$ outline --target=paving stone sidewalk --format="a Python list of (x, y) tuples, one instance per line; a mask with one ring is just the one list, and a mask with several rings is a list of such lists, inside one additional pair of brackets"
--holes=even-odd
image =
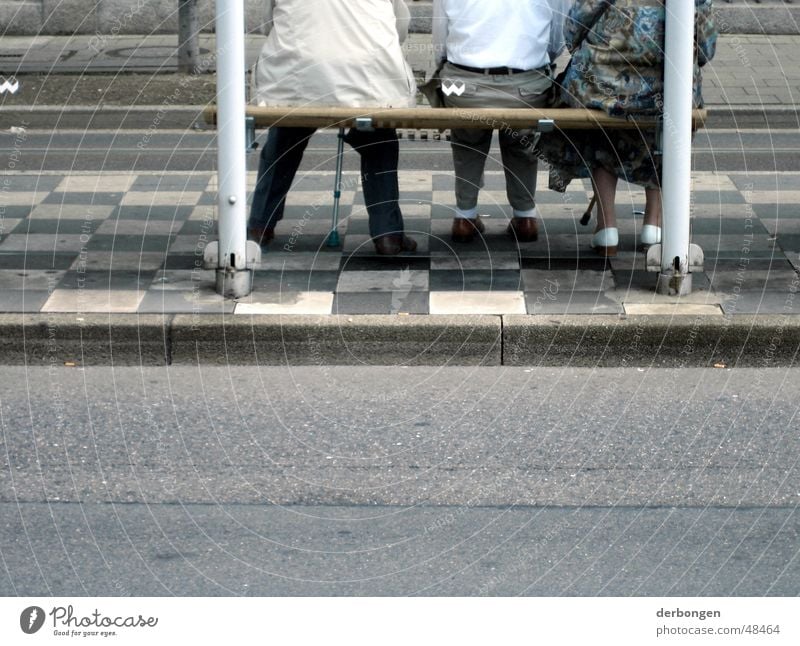
[(367, 217), (356, 173), (345, 173), (342, 203), (342, 248), (327, 248), (332, 173), (304, 172), (289, 195), (286, 216), (264, 256), (251, 295), (238, 301), (224, 300), (214, 292), (214, 272), (201, 267), (204, 245), (215, 238), (216, 177), (213, 173), (65, 174), (11, 174), (0, 195), (0, 312), (312, 314), (682, 314), (720, 316), (742, 314), (800, 314), (800, 303), (794, 299), (800, 280), (800, 174), (694, 174), (693, 239), (705, 251), (705, 272), (694, 275), (694, 293), (681, 299), (654, 294), (655, 274), (644, 271), (644, 254), (636, 242), (645, 195), (637, 187), (622, 185), (618, 198), (621, 238), (620, 256), (605, 262), (589, 249), (590, 228), (577, 223), (589, 200), (588, 186), (575, 182), (564, 196), (547, 190), (542, 172), (536, 201), (542, 214), (540, 239), (533, 243), (519, 243), (504, 232), (509, 216), (502, 173), (488, 172), (480, 206), (487, 226), (485, 237), (466, 245), (451, 242), (453, 173), (401, 172), (401, 196), (407, 231), (419, 241), (419, 252), (389, 259), (376, 257), (368, 236)]

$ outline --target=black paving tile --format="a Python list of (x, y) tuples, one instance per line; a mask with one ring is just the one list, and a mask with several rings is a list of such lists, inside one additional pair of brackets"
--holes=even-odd
[(114, 235), (96, 234), (91, 237), (87, 244), (87, 249), (98, 251), (121, 251), (161, 252), (166, 253), (174, 240), (174, 236), (152, 235), (144, 235), (139, 234), (127, 235)]
[(20, 313), (27, 312), (38, 313), (50, 296), (50, 292), (45, 290), (21, 290), (0, 290), (0, 312)]
[(280, 292), (327, 291), (335, 291), (339, 276), (339, 271), (255, 271), (253, 277), (253, 291)]
[(57, 253), (47, 252), (28, 252), (30, 253), (10, 252), (6, 253), (0, 252), (0, 269), (33, 269), (37, 270), (56, 269), (68, 269), (78, 257), (78, 252), (61, 252)]
[(59, 289), (116, 290), (147, 290), (152, 283), (156, 273), (155, 271), (128, 271), (124, 270), (102, 271), (85, 271), (69, 270), (64, 276), (58, 285)]
[(430, 291), (517, 291), (522, 289), (522, 281), (520, 272), (512, 270), (499, 270), (494, 272), (486, 270), (468, 270), (464, 271), (452, 270), (440, 270), (430, 272)]
[(16, 234), (56, 234), (60, 235), (65, 234), (91, 234), (105, 221), (101, 219), (69, 219), (65, 218), (59, 219), (37, 218), (35, 219), (27, 219), (19, 223), (12, 232)]
[(119, 204), (124, 194), (121, 192), (52, 192), (40, 203), (45, 204), (86, 205), (106, 205), (110, 206)]
[(410, 292), (398, 291), (396, 292), (340, 293), (335, 294), (332, 310), (333, 314), (396, 314), (400, 313), (417, 314), (429, 314), (429, 292)]

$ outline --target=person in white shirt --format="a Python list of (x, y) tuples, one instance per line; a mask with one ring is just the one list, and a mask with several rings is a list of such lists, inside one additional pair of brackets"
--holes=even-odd
[[(402, 45), (408, 31), (410, 13), (403, 0), (264, 0), (264, 21), (267, 37), (259, 58), (255, 76), (255, 98), (258, 105), (281, 106), (409, 107), (416, 105), (416, 89), (412, 70), (403, 56)], [(345, 139), (360, 155), (362, 184), (369, 221), (370, 234), (378, 254), (389, 255), (416, 250), (416, 241), (405, 235), (400, 207), (397, 170), (399, 146), (396, 129), (378, 128), (369, 132), (351, 129)], [(248, 226), (249, 236), (263, 245), (273, 239), (276, 224), (283, 216), (286, 197), (315, 128), (272, 127), (262, 151)]]
[[(552, 82), (552, 63), (564, 48), (563, 27), (570, 0), (433, 0), (433, 42), (445, 106), (469, 108), (510, 108), (545, 107)], [(533, 132), (500, 127), (499, 132), (500, 147), (506, 179), (507, 196), (514, 213), (507, 231), (519, 241), (532, 241), (538, 238), (537, 211), (534, 198), (536, 184), (537, 162), (533, 147)], [(452, 238), (466, 243), (485, 230), (477, 211), (478, 197), (493, 130), (452, 129), (452, 148), (456, 180), (456, 215), (452, 228)]]

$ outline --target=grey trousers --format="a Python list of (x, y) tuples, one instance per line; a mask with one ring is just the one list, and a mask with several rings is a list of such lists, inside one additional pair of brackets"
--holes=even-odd
[[(488, 129), (453, 129), (451, 141), (456, 180), (455, 184), (456, 204), (461, 213), (474, 218), (485, 165), (490, 149), (493, 129), (498, 129), (502, 161), (505, 173), (507, 197), (516, 214), (525, 214), (535, 207), (534, 197), (536, 188), (537, 158), (533, 151), (536, 134), (532, 129), (512, 129), (500, 123), (487, 123)], [(547, 95), (552, 83), (549, 68), (510, 75), (486, 75), (463, 70), (447, 62), (440, 73), (447, 107), (476, 108), (505, 108), (546, 107)], [(446, 92), (448, 88), (452, 90), (448, 97)]]

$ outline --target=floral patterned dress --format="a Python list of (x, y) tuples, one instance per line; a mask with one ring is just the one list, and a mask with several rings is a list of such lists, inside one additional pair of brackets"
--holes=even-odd
[[(565, 23), (565, 38), (572, 57), (561, 84), (561, 101), (568, 107), (584, 107), (601, 110), (612, 116), (657, 116), (663, 108), (663, 80), (665, 13), (663, 0), (576, 0)], [(650, 188), (660, 187), (661, 156), (653, 154), (656, 149), (656, 129), (603, 131), (597, 130), (570, 130), (543, 136), (540, 145), (542, 153), (550, 165), (550, 188), (563, 192), (572, 178), (589, 177), (593, 168), (601, 167), (626, 180)], [(700, 67), (712, 59), (715, 52), (717, 33), (712, 19), (711, 0), (695, 0), (696, 14), (694, 89), (694, 107), (702, 107)]]

